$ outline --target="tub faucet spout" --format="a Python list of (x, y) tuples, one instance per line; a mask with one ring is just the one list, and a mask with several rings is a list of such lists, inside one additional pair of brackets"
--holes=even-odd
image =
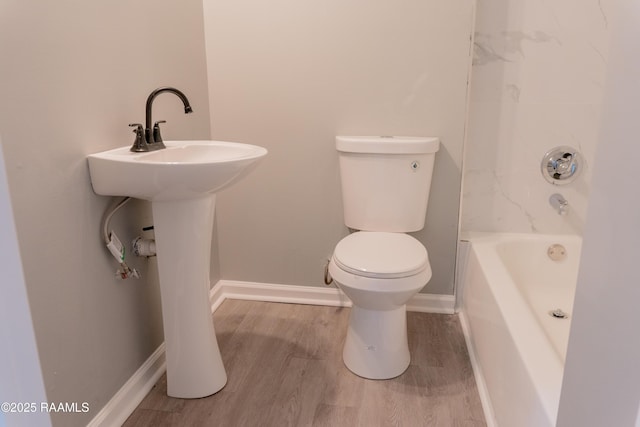
[(549, 201), (552, 207), (556, 210), (559, 215), (566, 215), (569, 207), (568, 201), (559, 193), (556, 193), (550, 196)]
[(165, 148), (165, 147), (160, 136), (159, 123), (158, 121), (152, 129), (152, 108), (153, 102), (158, 95), (164, 92), (171, 92), (180, 98), (183, 103), (185, 115), (193, 112), (192, 108), (186, 95), (179, 90), (172, 87), (162, 87), (154, 90), (148, 97), (146, 103), (146, 113), (145, 134), (146, 140), (152, 150)]

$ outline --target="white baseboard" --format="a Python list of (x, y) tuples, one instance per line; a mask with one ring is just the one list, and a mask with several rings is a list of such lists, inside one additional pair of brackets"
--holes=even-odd
[(462, 298), (464, 294), (464, 290), (467, 261), (471, 250), (471, 244), (465, 240), (460, 240), (458, 243), (456, 259), (455, 278), (455, 292), (456, 296), (455, 307), (456, 312), (460, 311), (462, 307)]
[[(335, 287), (318, 287), (274, 284), (226, 280), (221, 280), (211, 289), (212, 306), (218, 307), (224, 299), (238, 299), (271, 302), (350, 307), (352, 302), (341, 290)], [(407, 304), (407, 311), (454, 314), (455, 297), (451, 295), (417, 294)]]
[(251, 282), (224, 280), (220, 280), (212, 289), (212, 294), (215, 292), (221, 299), (234, 299), (258, 301), (315, 305), (338, 306), (351, 307), (351, 302), (348, 297), (337, 288), (329, 287), (322, 288), (318, 287), (274, 284)]
[(89, 423), (87, 427), (112, 427), (121, 426), (132, 413), (153, 387), (166, 370), (165, 349), (164, 343), (162, 343), (134, 374)]
[[(225, 299), (238, 299), (271, 302), (350, 307), (352, 302), (340, 289), (333, 287), (316, 287), (273, 284), (225, 280), (221, 280), (212, 287), (209, 295), (212, 313), (220, 306)], [(164, 342), (158, 348), (91, 421), (87, 427), (113, 427), (122, 425), (144, 398), (166, 370)], [(418, 294), (407, 303), (407, 311), (454, 314), (455, 296), (448, 295)]]

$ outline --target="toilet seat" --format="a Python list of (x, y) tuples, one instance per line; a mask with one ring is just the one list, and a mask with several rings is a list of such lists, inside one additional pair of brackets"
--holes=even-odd
[(388, 232), (374, 232), (361, 231), (352, 234), (342, 239), (336, 246), (333, 257), (336, 264), (341, 270), (360, 276), (381, 279), (390, 279), (408, 277), (418, 274), (428, 266), (428, 254), (426, 249), (418, 240), (407, 234)]

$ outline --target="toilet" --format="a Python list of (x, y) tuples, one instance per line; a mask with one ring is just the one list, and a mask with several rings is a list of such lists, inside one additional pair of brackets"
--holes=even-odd
[(423, 229), (433, 170), (435, 154), (439, 148), (439, 139), (434, 137), (358, 136), (337, 136), (336, 140), (341, 178), (345, 225), (354, 231), (337, 243), (329, 264), (329, 273), (337, 285), (353, 302), (343, 354), (345, 366), (358, 376), (373, 379), (388, 379), (401, 375), (410, 364), (406, 319), (406, 303), (427, 284), (432, 274), (426, 248), (415, 238), (405, 233)]

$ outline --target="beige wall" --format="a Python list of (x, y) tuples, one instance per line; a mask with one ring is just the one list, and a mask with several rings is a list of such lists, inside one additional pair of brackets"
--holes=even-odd
[(213, 138), (262, 145), (269, 150), (269, 155), (249, 177), (218, 196), (217, 215), (221, 276), (225, 279), (313, 286), (322, 286), (323, 266), (338, 241), (348, 232), (343, 223), (335, 134), (408, 135), (438, 136), (443, 140), (436, 164), (425, 230), (415, 234), (428, 248), (434, 276), (423, 292), (452, 294), (458, 219), (459, 195), (473, 8), (473, 0), (435, 1), (343, 1), (301, 2), (293, 0), (236, 2), (205, 0), (205, 19), (212, 131)]
[[(148, 273), (144, 260), (131, 260), (143, 271), (144, 280), (122, 282), (114, 280), (115, 265), (100, 241), (99, 222), (109, 199), (92, 193), (85, 156), (90, 153), (131, 143), (133, 137), (127, 123), (144, 121), (144, 102), (151, 90), (164, 84), (181, 88), (191, 100), (195, 113), (185, 117), (178, 100), (162, 94), (158, 99), (155, 118), (167, 120), (165, 138), (195, 139), (209, 137), (209, 116), (205, 63), (202, 5), (198, 0), (175, 2), (138, 1), (82, 2), (65, 0), (57, 2), (26, 2), (19, 0), (4, 0), (0, 6), (0, 131), (25, 278), (48, 401), (55, 402), (89, 402), (92, 411), (87, 414), (57, 414), (52, 417), (55, 426), (85, 426), (162, 341), (159, 295), (152, 268)], [(147, 204), (138, 202), (119, 213), (113, 225), (123, 241), (128, 241), (152, 221)]]

